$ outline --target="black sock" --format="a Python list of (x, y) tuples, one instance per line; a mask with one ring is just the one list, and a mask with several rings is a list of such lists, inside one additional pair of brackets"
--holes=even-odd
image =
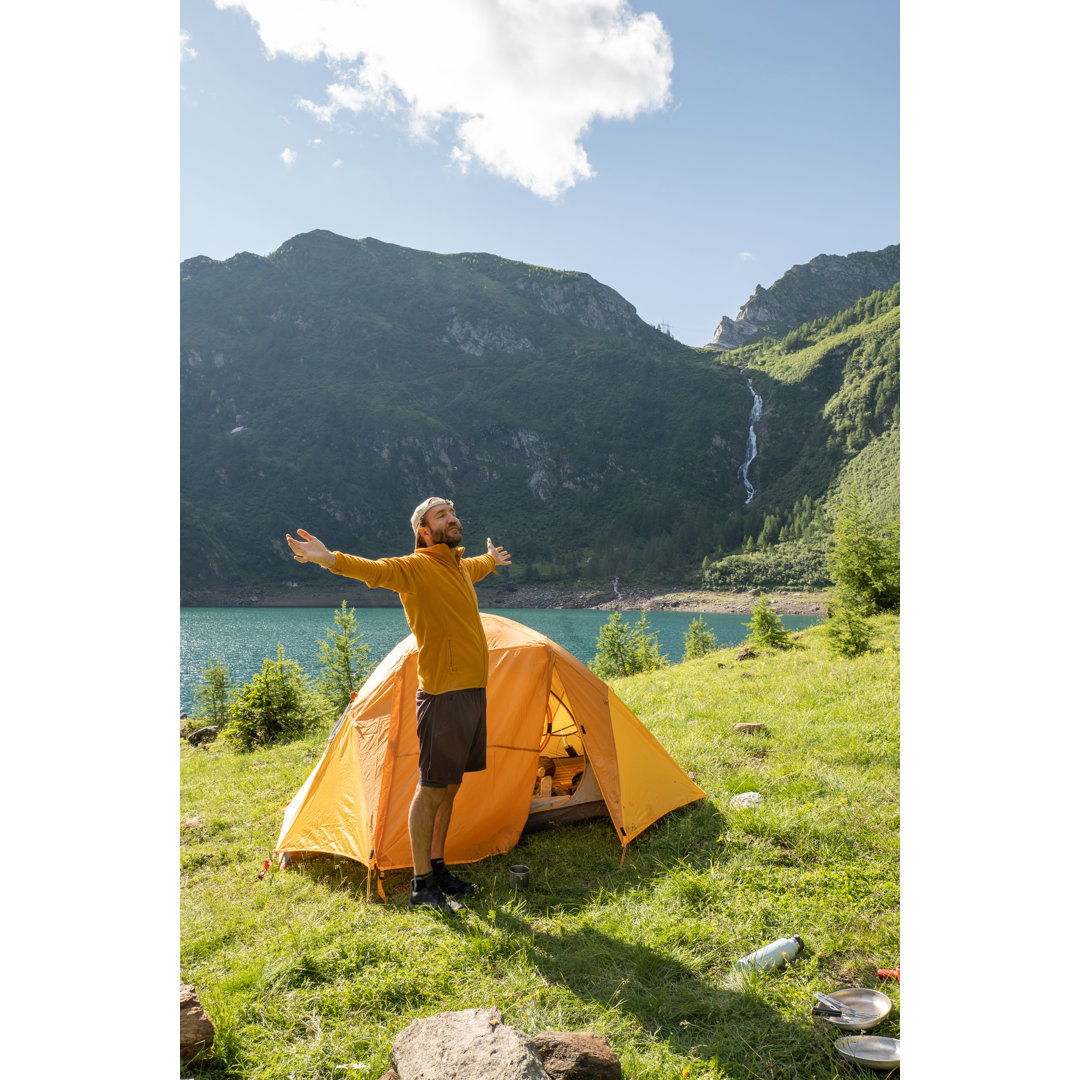
[(432, 872), (435, 873), (445, 869), (445, 863), (444, 859), (439, 859), (431, 858), (432, 868)]
[(434, 883), (434, 869), (426, 874), (418, 876), (414, 874), (413, 881), (413, 891), (417, 891)]

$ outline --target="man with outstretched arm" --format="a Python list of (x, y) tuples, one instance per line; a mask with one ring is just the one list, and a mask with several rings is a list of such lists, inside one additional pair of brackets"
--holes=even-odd
[(299, 540), (286, 533), (286, 539), (298, 562), (315, 562), (335, 573), (398, 592), (418, 647), (417, 731), (419, 743), (419, 782), (409, 810), (409, 831), (414, 869), (410, 905), (457, 911), (461, 906), (452, 896), (476, 893), (478, 887), (455, 876), (445, 866), (444, 851), (454, 800), (465, 772), (482, 771), (486, 766), (486, 688), (488, 676), (488, 652), (474, 585), (498, 566), (511, 564), (510, 555), (487, 538), (487, 555), (465, 558), (460, 524), (450, 500), (434, 497), (424, 500), (411, 515), (415, 549), (407, 556), (371, 560), (330, 550), (314, 536), (298, 528)]

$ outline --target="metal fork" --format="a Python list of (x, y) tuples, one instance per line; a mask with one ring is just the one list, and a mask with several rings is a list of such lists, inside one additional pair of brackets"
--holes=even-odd
[(818, 992), (814, 992), (815, 997), (832, 1011), (838, 1010), (842, 1019), (863, 1020), (872, 1020), (877, 1019), (876, 1014), (867, 1013), (853, 1008), (839, 1000)]

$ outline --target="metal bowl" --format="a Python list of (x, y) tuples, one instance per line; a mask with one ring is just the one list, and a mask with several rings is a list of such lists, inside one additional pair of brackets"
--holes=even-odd
[(847, 1060), (872, 1069), (884, 1071), (900, 1068), (900, 1039), (878, 1036), (863, 1036), (844, 1036), (835, 1041), (834, 1046), (838, 1053)]
[(870, 1030), (882, 1021), (890, 1012), (893, 1004), (891, 998), (883, 992), (868, 988), (844, 988), (828, 992), (828, 996), (860, 1013), (871, 1014), (869, 1019), (848, 1019), (837, 1017), (822, 1017), (842, 1030), (859, 1032)]

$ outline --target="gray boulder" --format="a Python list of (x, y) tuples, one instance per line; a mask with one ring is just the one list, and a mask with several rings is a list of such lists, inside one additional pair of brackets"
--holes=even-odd
[(391, 1050), (391, 1064), (400, 1080), (551, 1080), (536, 1049), (524, 1033), (502, 1023), (502, 1015), (497, 1009), (476, 1009), (442, 1013), (415, 1021), (397, 1037)]

